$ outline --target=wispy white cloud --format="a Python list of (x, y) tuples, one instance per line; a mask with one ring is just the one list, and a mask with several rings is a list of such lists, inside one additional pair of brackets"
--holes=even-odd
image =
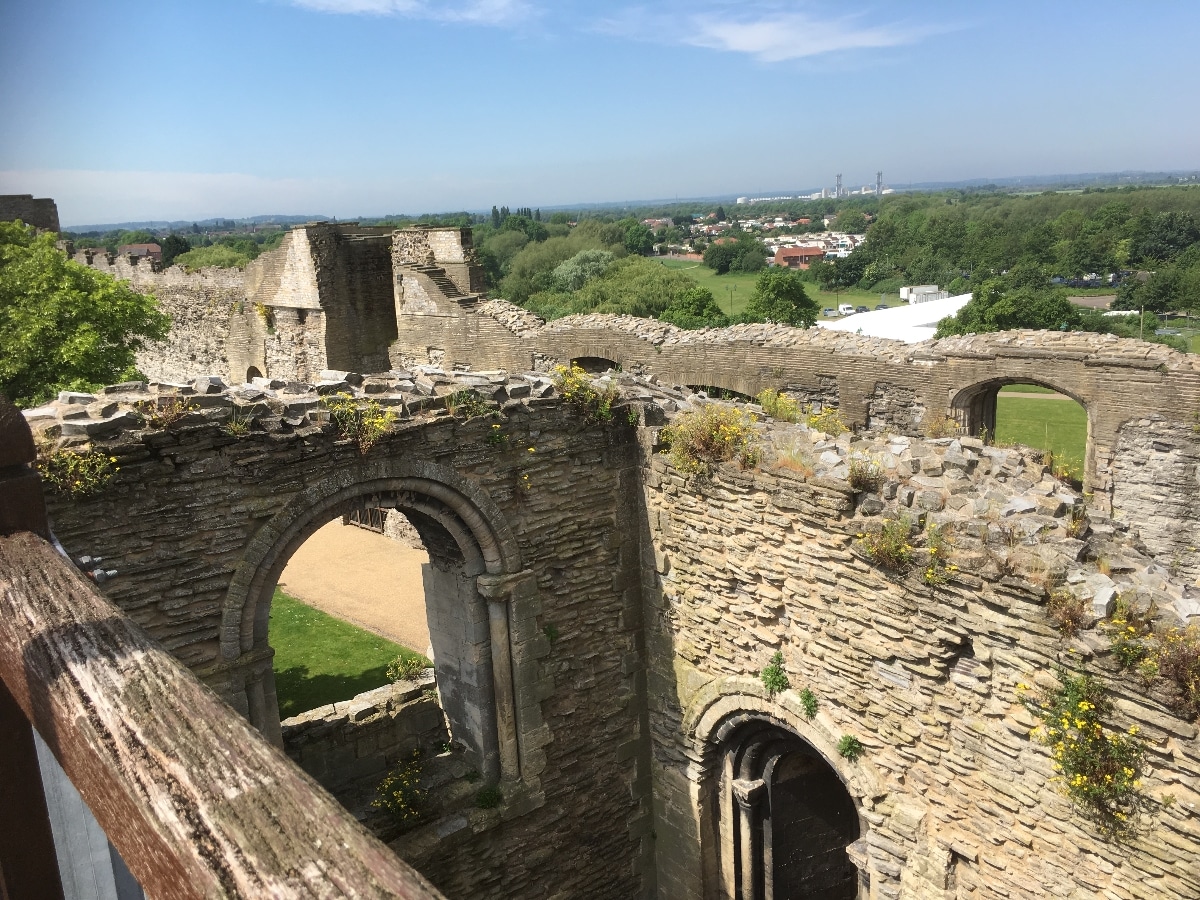
[(489, 26), (511, 26), (527, 21), (537, 15), (537, 8), (527, 0), (460, 0), (456, 2), (441, 0), (289, 0), (292, 5), (315, 11), (335, 14), (409, 17), (451, 23), (457, 22)]
[(774, 63), (839, 52), (894, 47), (912, 43), (946, 28), (898, 23), (888, 24), (867, 23), (858, 15), (823, 16), (796, 9), (796, 4), (764, 3), (739, 4), (735, 10), (728, 4), (720, 4), (707, 10), (667, 12), (631, 6), (597, 22), (598, 29), (614, 36), (653, 42), (679, 44), (750, 55), (763, 62)]

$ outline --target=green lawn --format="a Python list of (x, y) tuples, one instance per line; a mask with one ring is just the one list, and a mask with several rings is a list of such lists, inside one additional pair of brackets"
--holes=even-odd
[(275, 649), (274, 668), (281, 718), (286, 718), (328, 703), (345, 700), (389, 682), (386, 672), (387, 665), (398, 656), (421, 656), (414, 652), (300, 602), (277, 588), (272, 599), (269, 637), (271, 646)]
[(1086, 413), (1080, 405), (1070, 400), (1047, 400), (1006, 396), (1002, 390), (997, 399), (997, 422), (995, 440), (998, 445), (1017, 443), (1039, 449), (1051, 449), (1056, 459), (1069, 463), (1074, 478), (1081, 478), (1087, 431)]
[[(758, 274), (732, 273), (720, 275), (698, 261), (674, 259), (658, 259), (661, 264), (670, 268), (684, 271), (701, 285), (709, 289), (723, 312), (730, 314), (732, 304), (733, 315), (744, 310), (754, 291)], [(836, 308), (841, 302), (867, 306), (872, 310), (880, 301), (880, 293), (853, 288), (843, 290), (839, 293), (822, 291), (813, 284), (805, 284), (806, 292), (823, 308)], [(884, 301), (890, 306), (896, 306), (901, 302), (898, 294), (884, 295)]]

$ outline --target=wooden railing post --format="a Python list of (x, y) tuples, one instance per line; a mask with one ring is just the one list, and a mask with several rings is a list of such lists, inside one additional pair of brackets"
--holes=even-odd
[[(50, 821), (35, 750), (33, 729), (5, 684), (0, 679), (0, 898), (7, 900), (29, 897), (58, 899), (63, 896)], [(29, 530), (47, 538), (49, 533), (39, 476), (33, 466), (36, 454), (31, 432), (21, 413), (0, 394), (0, 536)]]

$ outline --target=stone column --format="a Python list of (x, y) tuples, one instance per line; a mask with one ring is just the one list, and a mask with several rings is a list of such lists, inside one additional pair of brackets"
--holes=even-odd
[(520, 756), (517, 726), (509, 615), (509, 608), (514, 587), (529, 577), (529, 573), (518, 573), (514, 575), (480, 575), (477, 580), (477, 590), (487, 600), (496, 714), (497, 735), (500, 775), (504, 780), (516, 780), (521, 777)]
[(737, 779), (732, 782), (732, 790), (737, 810), (738, 850), (736, 890), (736, 900), (764, 900), (763, 860), (760, 803), (766, 792), (765, 782), (760, 779)]

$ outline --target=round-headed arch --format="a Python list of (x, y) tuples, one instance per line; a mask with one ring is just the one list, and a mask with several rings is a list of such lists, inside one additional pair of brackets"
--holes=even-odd
[(497, 506), (479, 486), (453, 470), (434, 463), (399, 460), (385, 460), (331, 473), (326, 479), (299, 492), (252, 537), (233, 575), (222, 613), (221, 653), (224, 659), (233, 660), (247, 652), (266, 645), (270, 602), (278, 578), (292, 553), (318, 529), (337, 516), (368, 506), (415, 512), (436, 521), (455, 539), (472, 574), (504, 575), (522, 571), (519, 547)]
[(1087, 432), (1083, 462), (1085, 490), (1093, 490), (1095, 482), (1094, 419), (1095, 410), (1089, 398), (1081, 395), (1078, 391), (1037, 375), (1013, 375), (997, 377), (973, 383), (954, 392), (950, 401), (950, 408), (954, 417), (963, 428), (965, 433), (974, 436), (996, 433), (998, 395), (1002, 387), (1013, 384), (1031, 384), (1047, 388), (1075, 402), (1084, 410), (1087, 420)]

